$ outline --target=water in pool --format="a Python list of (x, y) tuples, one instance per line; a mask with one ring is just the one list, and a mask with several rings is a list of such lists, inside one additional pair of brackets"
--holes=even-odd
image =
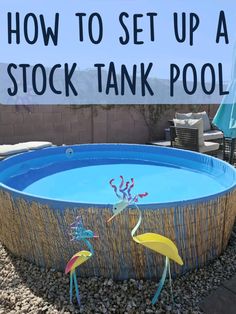
[(113, 164), (111, 165), (101, 165), (77, 168), (53, 174), (34, 182), (25, 188), (24, 192), (41, 197), (76, 202), (100, 204), (108, 204), (116, 202), (117, 198), (109, 184), (110, 179), (115, 178), (115, 182), (118, 186), (120, 182), (119, 176), (122, 175), (127, 182), (131, 178), (135, 178), (135, 186), (133, 190), (133, 194), (147, 192), (150, 194), (138, 203), (164, 203), (168, 202), (188, 200), (202, 197), (217, 193), (224, 190), (223, 186), (213, 178), (203, 173), (184, 169), (165, 166), (151, 165), (127, 164)]

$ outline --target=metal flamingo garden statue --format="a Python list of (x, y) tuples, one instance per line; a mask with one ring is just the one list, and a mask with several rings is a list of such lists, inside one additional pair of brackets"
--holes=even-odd
[[(170, 265), (170, 259), (183, 266), (183, 261), (179, 255), (176, 245), (168, 238), (155, 233), (146, 233), (138, 235), (135, 235), (142, 222), (142, 215), (141, 211), (137, 205), (138, 199), (148, 196), (147, 192), (133, 196), (132, 197), (131, 191), (134, 187), (134, 180), (132, 177), (131, 182), (124, 183), (124, 178), (120, 175), (121, 181), (119, 188), (119, 192), (117, 186), (113, 183), (114, 179), (110, 180), (110, 184), (120, 201), (113, 206), (113, 216), (106, 222), (109, 222), (124, 210), (130, 205), (134, 205), (138, 211), (139, 215), (138, 221), (131, 231), (132, 238), (135, 242), (144, 246), (156, 252), (165, 256), (165, 267), (157, 290), (152, 300), (153, 305), (157, 302), (160, 294), (165, 282), (168, 271), (170, 281), (171, 293), (172, 295), (172, 289)], [(97, 238), (97, 236), (90, 230), (86, 230), (83, 225), (81, 218), (77, 217), (75, 222), (70, 227), (71, 241), (83, 241), (87, 246), (89, 250), (82, 250), (74, 255), (69, 261), (66, 266), (65, 272), (66, 274), (70, 272), (70, 301), (72, 304), (73, 294), (73, 284), (75, 287), (76, 297), (78, 305), (80, 305), (80, 298), (78, 285), (76, 277), (76, 268), (93, 256), (94, 252), (93, 247), (88, 239)]]
[(80, 217), (77, 217), (75, 222), (70, 226), (71, 232), (71, 241), (81, 241), (81, 240), (86, 244), (90, 251), (86, 250), (82, 250), (74, 255), (72, 257), (69, 261), (66, 266), (65, 272), (66, 274), (70, 272), (70, 301), (72, 304), (73, 294), (73, 282), (75, 287), (76, 297), (78, 305), (80, 305), (80, 297), (78, 285), (76, 277), (76, 268), (85, 262), (94, 255), (94, 250), (92, 244), (87, 240), (93, 238), (97, 238), (98, 236), (94, 234), (92, 230), (86, 230), (83, 225), (82, 221)]
[(183, 265), (183, 262), (181, 258), (178, 253), (178, 250), (175, 244), (169, 239), (161, 235), (154, 233), (146, 233), (139, 235), (134, 236), (142, 221), (142, 214), (137, 204), (139, 198), (142, 198), (148, 195), (148, 193), (139, 194), (132, 197), (131, 190), (134, 186), (134, 179), (131, 179), (131, 184), (127, 181), (124, 188), (124, 180), (122, 176), (120, 176), (121, 180), (121, 183), (119, 187), (119, 191), (121, 195), (118, 192), (117, 186), (113, 184), (114, 179), (110, 180), (110, 185), (114, 190), (117, 196), (121, 201), (113, 206), (113, 216), (107, 221), (109, 222), (116, 216), (124, 210), (130, 205), (134, 205), (137, 209), (139, 214), (139, 218), (137, 223), (134, 227), (131, 232), (132, 237), (135, 242), (144, 246), (152, 250), (165, 256), (166, 258), (165, 262), (165, 266), (158, 288), (152, 300), (152, 304), (156, 303), (163, 287), (168, 270), (171, 289), (172, 292), (171, 278), (170, 265), (170, 259), (174, 261), (180, 265)]

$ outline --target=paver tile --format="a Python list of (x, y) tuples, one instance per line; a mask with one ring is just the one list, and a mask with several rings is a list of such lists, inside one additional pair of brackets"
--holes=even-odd
[(222, 286), (220, 286), (220, 287), (207, 297), (205, 299), (201, 305), (200, 306), (200, 307), (203, 311), (206, 314), (235, 314), (236, 312), (236, 294), (235, 294), (231, 291), (227, 289)]

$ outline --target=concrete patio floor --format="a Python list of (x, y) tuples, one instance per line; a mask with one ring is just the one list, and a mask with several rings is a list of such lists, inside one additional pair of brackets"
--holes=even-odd
[(236, 275), (229, 280), (225, 282), (219, 287), (211, 294), (204, 299), (200, 306), (201, 309), (204, 313), (209, 314), (235, 314), (236, 312)]

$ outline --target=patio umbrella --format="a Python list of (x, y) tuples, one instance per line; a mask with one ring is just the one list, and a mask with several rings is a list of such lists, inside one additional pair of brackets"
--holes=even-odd
[(213, 124), (217, 126), (224, 133), (224, 137), (232, 138), (232, 139), (236, 138), (236, 48), (235, 46), (233, 57), (232, 68), (231, 81), (229, 87), (229, 94), (225, 95), (219, 108), (213, 120)]

